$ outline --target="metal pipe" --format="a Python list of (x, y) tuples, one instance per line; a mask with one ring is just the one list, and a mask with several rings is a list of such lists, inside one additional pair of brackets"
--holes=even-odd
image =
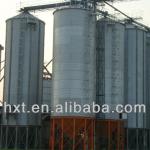
[(83, 4), (83, 2), (81, 3), (82, 2), (71, 1), (73, 2), (68, 2), (58, 3), (43, 5), (33, 6), (21, 8), (20, 11), (20, 12), (25, 11), (31, 11), (40, 10), (47, 9), (51, 9), (64, 6), (74, 5), (77, 4), (75, 5), (79, 4)]
[(0, 80), (0, 82), (4, 79), (4, 75)]
[(138, 25), (145, 28), (146, 30), (150, 31), (150, 28), (147, 26), (141, 23), (136, 21), (131, 17), (124, 13), (123, 12), (112, 5), (105, 1), (104, 2), (104, 3), (111, 7), (116, 11), (117, 11), (126, 17), (132, 22), (133, 22)]
[(1, 68), (0, 69), (0, 74), (1, 72), (4, 68), (5, 67), (3, 67)]
[(43, 67), (46, 71), (48, 74), (49, 75), (52, 77), (52, 75), (49, 71), (46, 66), (43, 66)]
[(55, 57), (54, 57), (44, 66), (47, 67), (48, 67), (50, 63), (54, 60)]

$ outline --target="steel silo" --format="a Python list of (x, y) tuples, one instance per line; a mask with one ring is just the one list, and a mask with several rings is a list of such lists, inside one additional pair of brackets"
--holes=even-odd
[[(11, 18), (6, 21), (6, 59), (5, 70), (4, 93), (4, 99), (7, 104), (15, 105), (24, 103), (27, 107), (27, 111), (28, 109), (31, 113), (31, 107), (34, 103), (40, 105), (42, 100), (42, 80), (43, 66), (44, 44), (44, 29), (45, 23), (27, 12), (24, 12), (12, 18)], [(19, 113), (15, 114), (9, 113), (5, 113), (3, 119), (3, 124), (14, 125), (40, 125), (41, 119), (39, 114), (27, 113)]]
[[(105, 104), (109, 105), (110, 108), (111, 106), (111, 111), (115, 111), (115, 108), (117, 104), (124, 104), (124, 33), (125, 29), (124, 25), (118, 22), (108, 18), (103, 18), (97, 21), (97, 52), (96, 50), (97, 58), (97, 69), (96, 67), (97, 73), (97, 80), (96, 84), (97, 90), (96, 89), (97, 93), (96, 92), (97, 97), (96, 99), (98, 104), (102, 105)], [(98, 114), (97, 116), (98, 118), (113, 119), (117, 119), (122, 118), (120, 114), (113, 112), (108, 113), (110, 114)]]
[[(145, 104), (146, 97), (145, 92), (146, 89), (144, 88), (146, 87), (145, 80), (146, 73), (145, 70), (146, 65), (145, 61), (146, 51), (146, 34), (145, 30), (141, 29), (141, 28), (129, 23), (126, 24), (125, 39), (125, 85), (125, 94), (126, 104), (129, 104), (133, 106), (136, 104)], [(129, 113), (127, 117), (128, 121), (127, 126), (129, 128), (144, 128), (145, 126), (145, 121), (143, 113), (137, 113), (131, 112), (133, 113)]]
[[(53, 90), (52, 107), (54, 108), (57, 104), (61, 104), (64, 106), (65, 102), (75, 102), (81, 105), (87, 104), (91, 104), (95, 99), (95, 41), (95, 17), (91, 11), (85, 9), (79, 8), (66, 8), (60, 9), (54, 12), (54, 49), (53, 53), (54, 57), (53, 66)], [(77, 113), (79, 114), (72, 113), (61, 113), (59, 114), (53, 113), (54, 116), (93, 116), (93, 114)]]
[(52, 79), (48, 79), (50, 78), (46, 79), (44, 77), (43, 82), (43, 100), (42, 104), (45, 104), (49, 106), (50, 109), (51, 98), (52, 92)]
[(149, 93), (150, 89), (150, 69), (149, 65), (150, 63), (150, 58), (149, 60), (150, 56), (150, 34), (148, 31), (146, 34), (146, 49), (145, 64), (146, 71), (145, 82), (146, 80), (145, 85), (146, 85), (145, 92), (146, 92), (145, 95), (146, 95), (145, 97), (146, 111), (145, 118), (146, 122), (145, 120), (146, 128), (149, 129), (150, 127), (150, 91)]

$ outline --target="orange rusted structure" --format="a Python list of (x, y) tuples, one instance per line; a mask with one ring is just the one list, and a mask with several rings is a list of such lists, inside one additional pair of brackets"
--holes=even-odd
[(95, 133), (95, 140), (96, 150), (102, 150), (100, 149), (111, 150), (124, 150), (124, 140), (125, 142), (124, 136), (125, 138), (124, 133), (124, 121), (120, 120), (96, 120)]
[(50, 138), (50, 150), (85, 150), (89, 149), (90, 150), (94, 150), (94, 137), (95, 121), (93, 118), (71, 117), (56, 117), (51, 119), (51, 123)]
[(93, 118), (77, 117), (53, 117), (52, 119), (51, 117), (50, 142), (50, 150), (99, 150), (103, 149), (108, 150), (124, 150), (124, 121), (118, 120), (97, 120)]

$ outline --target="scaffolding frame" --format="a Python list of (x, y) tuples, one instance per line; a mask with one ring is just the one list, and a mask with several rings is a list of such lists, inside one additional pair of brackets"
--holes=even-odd
[(96, 150), (104, 149), (107, 150), (124, 150), (125, 135), (124, 132), (124, 120), (109, 120), (103, 119), (105, 120), (98, 119), (96, 120), (95, 135), (96, 139), (95, 140)]
[(40, 143), (41, 137), (41, 127), (39, 126), (29, 126), (9, 125), (0, 125), (0, 149), (9, 149), (22, 150), (31, 150), (29, 149), (35, 150), (39, 149), (40, 150), (41, 142)]

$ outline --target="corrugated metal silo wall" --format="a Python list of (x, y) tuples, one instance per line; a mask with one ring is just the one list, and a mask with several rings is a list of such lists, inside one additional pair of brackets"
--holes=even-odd
[[(146, 38), (146, 32), (143, 30), (131, 24), (126, 24), (125, 43), (125, 99), (127, 104), (130, 104), (134, 106), (136, 104), (145, 104), (145, 99), (146, 101), (145, 94), (146, 90), (145, 77), (146, 75), (145, 66)], [(144, 117), (143, 113), (129, 113), (127, 117), (128, 119), (127, 127), (130, 128), (143, 128), (145, 123)]]
[[(42, 98), (42, 78), (43, 66), (44, 44), (44, 23), (38, 19), (28, 13), (23, 13), (6, 21), (6, 59), (5, 72), (4, 95), (4, 99), (7, 103), (12, 105), (16, 104), (22, 104), (23, 101), (27, 105), (27, 109), (31, 109), (31, 105), (36, 104), (41, 104)], [(3, 114), (3, 124), (14, 125), (40, 125), (41, 119), (40, 114), (24, 113), (14, 115), (6, 113), (8, 114)]]
[[(125, 28), (124, 25), (109, 19), (105, 18), (106, 19), (101, 19), (97, 21), (97, 53), (96, 51), (97, 57), (97, 95), (96, 99), (98, 104), (102, 105), (103, 104), (108, 104), (113, 109), (115, 108), (117, 104), (123, 104), (124, 102), (124, 32)], [(119, 114), (115, 113), (111, 113), (107, 114), (98, 114), (97, 117), (108, 119), (118, 119), (120, 118)]]
[[(95, 73), (96, 75), (95, 66), (95, 16), (90, 11), (82, 9), (76, 8), (68, 8), (64, 9), (61, 9), (54, 12), (54, 50), (53, 73), (53, 93), (52, 106), (55, 106), (57, 104), (61, 104), (64, 106), (64, 102), (75, 102), (81, 105), (87, 104), (91, 104), (95, 99)], [(83, 116), (87, 117), (89, 116), (93, 116), (93, 114), (86, 114), (81, 112), (82, 113), (72, 113), (52, 114), (56, 116)]]

